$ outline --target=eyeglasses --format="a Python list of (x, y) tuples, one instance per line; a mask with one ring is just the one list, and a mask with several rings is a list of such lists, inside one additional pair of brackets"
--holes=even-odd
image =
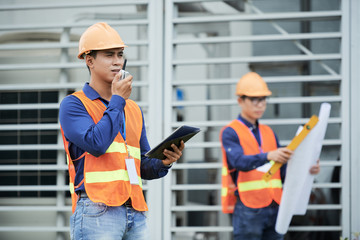
[(240, 97), (244, 98), (242, 99), (248, 98), (251, 102), (252, 104), (256, 106), (257, 105), (260, 103), (266, 103), (267, 98), (266, 96), (260, 97), (249, 97), (244, 95)]

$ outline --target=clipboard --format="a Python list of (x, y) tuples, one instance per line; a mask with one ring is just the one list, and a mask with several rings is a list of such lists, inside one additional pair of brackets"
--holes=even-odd
[(179, 146), (182, 139), (184, 143), (200, 132), (200, 128), (184, 125), (179, 127), (166, 138), (155, 147), (149, 151), (145, 154), (146, 157), (155, 158), (162, 160), (166, 159), (165, 155), (163, 155), (163, 151), (166, 149), (173, 151), (171, 145), (174, 144), (177, 146)]

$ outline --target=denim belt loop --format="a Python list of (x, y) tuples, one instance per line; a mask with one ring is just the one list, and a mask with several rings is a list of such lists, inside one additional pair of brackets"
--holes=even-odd
[(80, 198), (88, 198), (88, 196), (86, 192), (85, 191), (81, 191), (77, 193), (79, 199)]
[(132, 202), (130, 197), (123, 205), (125, 205), (127, 207), (132, 207)]

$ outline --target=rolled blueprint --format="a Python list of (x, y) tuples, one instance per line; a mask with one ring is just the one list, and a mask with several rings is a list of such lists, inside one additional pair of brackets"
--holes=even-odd
[(329, 118), (331, 107), (330, 103), (322, 103), (320, 108), (319, 117), (318, 115), (319, 121), (306, 137), (295, 150), (293, 155), (288, 162), (287, 166), (285, 182), (283, 188), (283, 192), (276, 223), (275, 230), (281, 234), (285, 234), (289, 227), (293, 215), (305, 215), (314, 179), (314, 176), (310, 174), (309, 169), (314, 165), (319, 158)]

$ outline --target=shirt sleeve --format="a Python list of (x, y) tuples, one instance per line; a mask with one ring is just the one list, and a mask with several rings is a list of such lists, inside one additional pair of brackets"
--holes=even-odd
[(144, 116), (143, 119), (143, 124), (141, 136), (140, 140), (141, 158), (141, 178), (147, 180), (155, 179), (163, 177), (167, 174), (170, 168), (169, 166), (165, 166), (160, 159), (146, 157), (145, 154), (150, 150), (150, 146), (147, 138), (145, 125)]
[(80, 99), (72, 95), (68, 95), (61, 103), (59, 113), (59, 118), (61, 126), (64, 132), (65, 137), (72, 143), (83, 150), (97, 157), (104, 154), (119, 132), (125, 104), (125, 100), (121, 96), (113, 95), (104, 114), (100, 121), (96, 125), (86, 110)]
[(222, 137), (222, 144), (225, 150), (229, 167), (230, 169), (234, 168), (240, 171), (249, 171), (261, 166), (268, 162), (267, 157), (267, 153), (263, 153), (252, 155), (245, 155), (242, 146), (240, 145), (240, 141), (235, 131), (231, 127), (227, 127), (223, 132)]

